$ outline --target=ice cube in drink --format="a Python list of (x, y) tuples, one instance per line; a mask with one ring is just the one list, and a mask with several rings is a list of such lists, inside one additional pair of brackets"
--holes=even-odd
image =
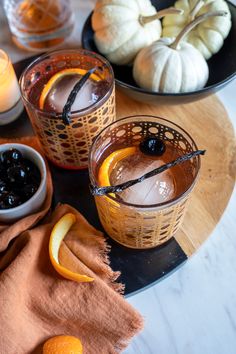
[[(140, 205), (161, 203), (174, 197), (175, 191), (175, 182), (174, 177), (171, 171), (167, 170), (161, 174), (147, 179), (140, 183), (136, 184), (120, 193), (119, 192), (119, 197), (126, 202)], [(164, 164), (163, 159), (158, 159), (154, 160), (140, 153), (136, 155), (132, 155), (119, 162), (111, 173), (110, 180), (112, 185), (116, 185), (130, 180), (135, 179)]]
[[(54, 84), (52, 88), (49, 92), (45, 100), (44, 109), (49, 112), (61, 113), (66, 103), (70, 93), (77, 82), (81, 79), (81, 75), (77, 74), (71, 75), (66, 75), (61, 78)], [(89, 107), (94, 104), (104, 96), (108, 89), (108, 82), (104, 80), (96, 81), (90, 77), (79, 91), (71, 108), (71, 113)]]
[[(169, 201), (173, 199), (186, 188), (186, 178), (183, 171), (180, 166), (175, 166), (175, 167), (167, 170), (130, 187), (117, 195), (119, 198), (128, 203), (140, 205), (153, 205)], [(110, 181), (111, 185), (116, 185), (140, 177), (148, 172), (161, 166), (179, 157), (178, 150), (174, 149), (170, 144), (168, 144), (165, 152), (162, 156), (158, 157), (149, 156), (144, 154), (137, 148), (136, 153), (121, 160), (115, 165), (110, 175)]]

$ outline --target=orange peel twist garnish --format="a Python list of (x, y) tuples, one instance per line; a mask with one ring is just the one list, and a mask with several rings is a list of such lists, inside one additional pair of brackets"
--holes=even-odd
[(78, 282), (91, 282), (95, 279), (88, 276), (73, 272), (63, 266), (59, 262), (59, 250), (62, 242), (68, 232), (73, 225), (76, 221), (76, 216), (72, 213), (67, 213), (61, 218), (59, 220), (54, 226), (51, 233), (50, 237), (49, 246), (49, 254), (51, 262), (55, 270), (62, 276), (67, 279), (72, 280)]

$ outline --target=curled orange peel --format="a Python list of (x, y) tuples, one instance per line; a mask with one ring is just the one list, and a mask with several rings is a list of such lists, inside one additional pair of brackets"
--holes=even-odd
[(91, 282), (95, 279), (88, 276), (73, 272), (63, 266), (59, 262), (59, 250), (62, 242), (68, 232), (72, 226), (76, 221), (76, 216), (72, 213), (67, 213), (61, 218), (59, 220), (54, 226), (51, 233), (50, 237), (49, 246), (49, 256), (52, 264), (54, 268), (59, 274), (67, 279), (79, 282)]
[[(129, 147), (125, 148), (119, 149), (113, 152), (107, 157), (105, 159), (102, 163), (98, 173), (98, 183), (100, 187), (108, 186), (112, 185), (110, 183), (110, 175), (116, 164), (120, 161), (127, 157), (136, 153), (137, 149), (137, 147), (133, 146)], [(111, 197), (115, 197), (115, 193), (110, 193)]]

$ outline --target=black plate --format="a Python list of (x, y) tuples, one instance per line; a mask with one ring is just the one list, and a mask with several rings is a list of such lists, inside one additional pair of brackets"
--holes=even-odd
[[(146, 103), (159, 104), (178, 104), (190, 102), (201, 99), (221, 89), (236, 77), (236, 8), (232, 3), (227, 2), (231, 13), (232, 21), (232, 27), (228, 36), (225, 41), (221, 50), (208, 61), (209, 69), (209, 79), (206, 85), (203, 89), (188, 93), (173, 94), (157, 93), (145, 90), (138, 87), (134, 81), (132, 75), (132, 68), (127, 66), (119, 66), (112, 64), (115, 75), (117, 85), (124, 93), (132, 98)], [(86, 49), (99, 53), (93, 39), (94, 33), (91, 24), (91, 19), (92, 13), (90, 15), (85, 23), (82, 33), (82, 46)], [(159, 10), (166, 8), (174, 4), (173, 0), (152, 0), (153, 5)]]
[[(126, 285), (125, 295), (127, 295), (150, 285), (161, 279), (185, 261), (187, 257), (174, 238), (163, 246), (148, 250), (131, 250), (120, 245), (108, 238), (108, 242), (111, 247), (110, 259), (113, 270), (120, 270), (122, 274), (119, 280)], [(87, 170), (79, 171), (71, 171), (60, 169), (50, 164), (54, 188), (54, 192), (53, 205), (55, 206), (58, 202), (67, 203), (78, 209), (87, 219), (93, 226), (100, 230), (103, 230), (99, 221), (94, 200), (89, 191), (89, 179)], [(10, 138), (33, 135), (32, 128), (25, 109), (20, 117), (14, 122), (6, 126), (0, 126), (0, 137)], [(29, 58), (14, 65), (18, 78), (24, 69), (33, 59)]]

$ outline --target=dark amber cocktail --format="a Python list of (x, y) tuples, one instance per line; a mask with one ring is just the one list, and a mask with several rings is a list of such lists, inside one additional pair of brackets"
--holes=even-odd
[[(88, 156), (88, 152), (94, 138), (101, 130), (115, 120), (115, 103), (114, 78), (112, 69), (109, 63), (102, 57), (94, 53), (83, 50), (63, 50), (44, 55), (39, 58), (28, 67), (23, 74), (20, 80), (21, 90), (25, 105), (35, 132), (41, 143), (47, 157), (55, 164), (63, 168), (76, 169), (87, 167)], [(78, 93), (74, 102), (71, 108), (70, 118), (70, 122), (67, 126), (62, 117), (62, 112), (71, 91), (74, 86), (87, 71), (95, 68), (95, 70)]]
[[(182, 222), (188, 199), (195, 184), (200, 166), (200, 158), (198, 156), (191, 159), (144, 180), (118, 193), (112, 193), (105, 195), (96, 195), (95, 199), (101, 223), (106, 231), (114, 240), (128, 247), (141, 249), (154, 247), (167, 241), (176, 233)], [(95, 140), (90, 151), (89, 171), (92, 186), (116, 186), (128, 181), (136, 179), (186, 154), (190, 154), (197, 149), (195, 142), (184, 130), (177, 125), (163, 118), (148, 116), (134, 116), (118, 120), (102, 131)], [(152, 140), (161, 142), (161, 155), (146, 154), (145, 149), (146, 142), (152, 142)]]

